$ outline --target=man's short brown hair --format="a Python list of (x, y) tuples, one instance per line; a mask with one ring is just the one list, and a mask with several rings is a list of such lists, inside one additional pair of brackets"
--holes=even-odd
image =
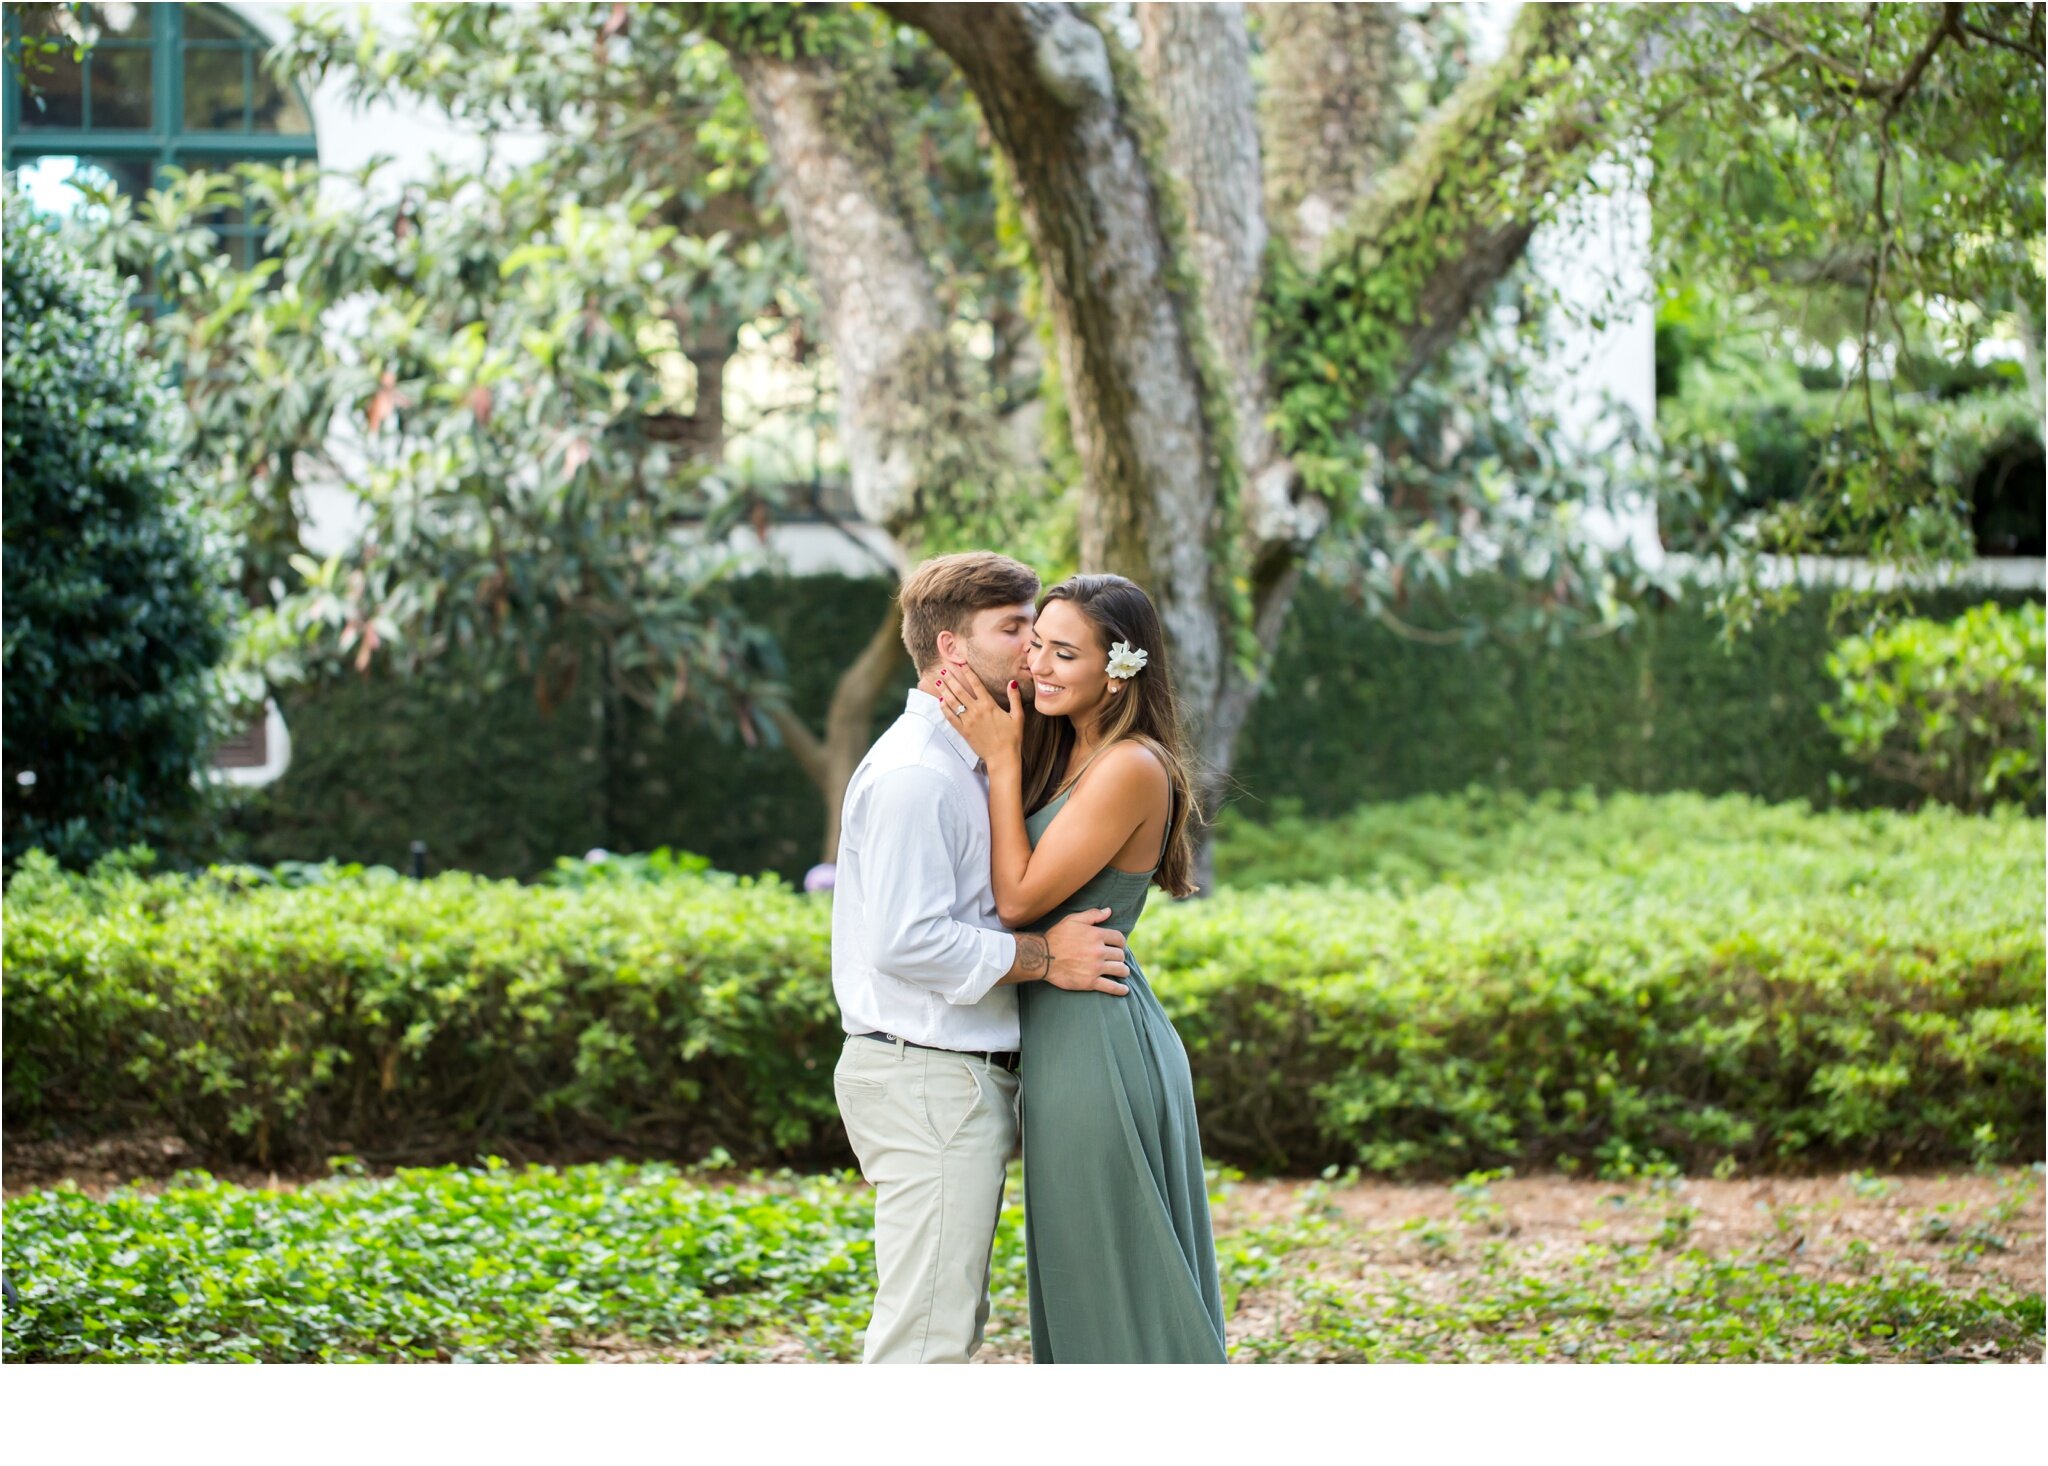
[(898, 591), (904, 645), (920, 673), (938, 660), (937, 636), (943, 629), (967, 636), (975, 614), (987, 609), (1012, 606), (1034, 601), (1041, 587), (1037, 574), (1029, 567), (1009, 557), (982, 550), (939, 556), (922, 563), (905, 580)]

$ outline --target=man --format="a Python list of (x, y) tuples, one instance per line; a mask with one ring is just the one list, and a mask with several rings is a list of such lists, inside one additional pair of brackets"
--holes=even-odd
[(876, 1189), (877, 1294), (866, 1338), (865, 1362), (967, 1362), (983, 1341), (995, 1225), (1002, 1203), (1006, 1166), (1018, 1137), (1017, 983), (1046, 980), (1066, 988), (1126, 995), (1123, 936), (1098, 926), (1107, 912), (1077, 913), (1042, 935), (1003, 931), (991, 885), (988, 785), (981, 760), (940, 712), (936, 678), (973, 675), (1006, 706), (1011, 682), (1031, 686), (1027, 663), (1039, 583), (1033, 570), (1005, 556), (976, 552), (935, 558), (918, 568), (899, 589), (905, 645), (920, 675), (900, 719), (878, 739), (851, 778), (844, 802), (835, 876), (832, 949), (834, 987), (847, 1037), (834, 1075), (837, 1100), (863, 1174)]

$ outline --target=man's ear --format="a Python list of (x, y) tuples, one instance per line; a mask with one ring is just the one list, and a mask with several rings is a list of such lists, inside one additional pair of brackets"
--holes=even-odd
[(937, 634), (935, 642), (936, 651), (940, 661), (950, 666), (964, 659), (960, 656), (959, 638), (952, 630), (942, 629)]

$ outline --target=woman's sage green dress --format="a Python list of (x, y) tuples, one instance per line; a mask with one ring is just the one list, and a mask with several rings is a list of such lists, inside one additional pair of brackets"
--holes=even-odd
[[(1037, 1363), (1222, 1363), (1226, 1359), (1223, 1313), (1189, 1064), (1184, 1047), (1132, 956), (1127, 996), (1068, 991), (1040, 982), (1019, 987), (1026, 1254), (1033, 1360)], [(1129, 936), (1143, 908), (1152, 876), (1106, 868), (1032, 928), (1042, 931), (1074, 911), (1109, 907), (1105, 923)], [(1064, 793), (1026, 819), (1034, 846), (1066, 801)]]

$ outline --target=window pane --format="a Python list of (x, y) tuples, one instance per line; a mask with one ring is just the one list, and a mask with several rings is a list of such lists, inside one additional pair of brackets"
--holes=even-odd
[(86, 179), (103, 183), (91, 161), (71, 156), (43, 156), (23, 161), (12, 173), (12, 180), (22, 191), (33, 211), (45, 216), (62, 219), (84, 211), (87, 202), (73, 184)]
[(184, 58), (185, 74), (184, 126), (190, 131), (239, 132), (244, 130), (243, 56), (240, 50), (214, 50), (188, 49)]
[(124, 158), (97, 156), (82, 160), (85, 166), (111, 176), (125, 195), (140, 200), (154, 184), (154, 161), (149, 158)]
[(152, 124), (151, 52), (143, 48), (96, 49), (89, 58), (93, 128), (148, 129)]
[(87, 11), (96, 25), (100, 39), (147, 39), (152, 33), (153, 5), (134, 3), (105, 3), (88, 6)]
[[(239, 228), (246, 225), (245, 214), (239, 206), (231, 204), (202, 216), (200, 222), (219, 233), (225, 228)], [(223, 172), (234, 167), (234, 161), (222, 160), (216, 165), (210, 165), (209, 170), (216, 166)]]
[(310, 119), (294, 94), (263, 75), (258, 57), (257, 100), (254, 112), (254, 131), (261, 133), (305, 135), (314, 132)]
[(187, 4), (183, 8), (185, 38), (189, 41), (217, 41), (242, 42), (246, 33), (234, 21), (223, 13), (220, 6), (212, 4)]
[(42, 155), (22, 161), (12, 173), (33, 208), (46, 215), (62, 218), (82, 213), (90, 207), (79, 185), (89, 184), (102, 189), (111, 182), (120, 192), (139, 201), (152, 184), (153, 163), (145, 158), (82, 157), (69, 155)]
[[(22, 64), (17, 77), (20, 91), (20, 124), (24, 130), (83, 127), (83, 66), (71, 57), (80, 31), (73, 16), (61, 6), (48, 4), (9, 6), (9, 34), (21, 39), (8, 47), (8, 65)], [(53, 40), (59, 48), (53, 53), (44, 53), (41, 44)]]

